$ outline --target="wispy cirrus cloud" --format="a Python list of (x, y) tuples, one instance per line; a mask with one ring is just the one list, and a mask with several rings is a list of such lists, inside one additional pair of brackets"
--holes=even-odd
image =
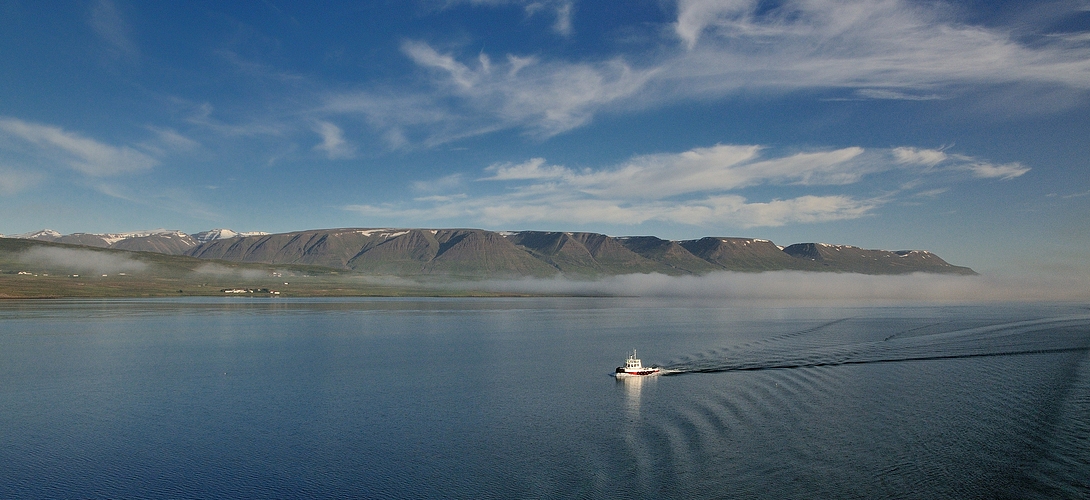
[(145, 127), (154, 134), (153, 138), (143, 141), (138, 145), (139, 149), (157, 157), (163, 157), (171, 153), (192, 151), (201, 147), (200, 143), (184, 135), (173, 129), (150, 126)]
[[(1078, 93), (1090, 92), (1090, 48), (1076, 32), (1053, 38), (1042, 32), (1032, 43), (1004, 28), (971, 24), (957, 17), (955, 9), (938, 2), (922, 3), (899, 0), (859, 0), (844, 2), (793, 0), (771, 4), (757, 0), (680, 0), (668, 36), (650, 40), (642, 49), (594, 59), (571, 60), (539, 54), (463, 54), (419, 40), (404, 41), (401, 51), (428, 76), (421, 87), (397, 92), (353, 91), (329, 96), (327, 109), (361, 113), (393, 144), (421, 143), (431, 145), (506, 129), (518, 129), (541, 139), (582, 127), (603, 111), (628, 111), (666, 106), (681, 100), (724, 99), (745, 92), (825, 92), (824, 98), (924, 101), (937, 100), (1001, 85), (1041, 85)], [(574, 14), (571, 2), (523, 2), (530, 9), (555, 9), (560, 19)], [(500, 0), (473, 2), (480, 4), (508, 4)]]
[(13, 169), (0, 166), (0, 194), (7, 195), (18, 193), (35, 185), (41, 181), (42, 177), (40, 174)]
[(1006, 180), (1021, 176), (1031, 169), (1023, 166), (1017, 162), (999, 165), (996, 165), (984, 162), (970, 162), (963, 167), (970, 171), (975, 177), (982, 178), (998, 178)]
[(463, 63), (450, 54), (441, 53), (428, 44), (420, 41), (410, 41), (403, 44), (404, 53), (417, 64), (435, 73), (434, 86), (442, 92), (447, 92), (458, 98), (461, 112), (484, 113), (487, 121), (495, 121), (505, 127), (521, 126), (538, 135), (550, 136), (585, 124), (599, 108), (638, 92), (658, 70), (654, 69), (636, 70), (620, 57), (597, 63), (558, 63), (542, 62), (536, 58), (508, 55), (504, 61), (494, 62), (484, 53), (479, 54), (474, 65)]
[(948, 159), (948, 155), (943, 150), (929, 149), (921, 149), (909, 147), (898, 147), (892, 149), (892, 154), (897, 162), (903, 164), (911, 164), (922, 165), (932, 167)]
[[(622, 200), (589, 198), (575, 194), (553, 191), (530, 196), (436, 197), (420, 198), (409, 204), (365, 204), (344, 206), (345, 210), (365, 216), (397, 220), (440, 220), (458, 218), (473, 218), (485, 224), (556, 222), (582, 224), (602, 223), (621, 225), (637, 225), (651, 221), (669, 222), (697, 226), (723, 225), (744, 228), (818, 222), (858, 218), (866, 215), (880, 204), (873, 200), (860, 200), (847, 196), (805, 196), (792, 199), (763, 202), (748, 202), (745, 197), (734, 195), (714, 196), (678, 202), (656, 201), (629, 202)], [(427, 203), (426, 208), (420, 208), (421, 203)]]
[(896, 0), (860, 0), (848, 2), (793, 0), (770, 6), (757, 0), (681, 0), (678, 5), (678, 19), (674, 29), (686, 52), (665, 64), (671, 68), (662, 75), (688, 86), (699, 81), (707, 93), (722, 93), (744, 88), (802, 89), (809, 88), (855, 88), (863, 97), (903, 99), (938, 98), (930, 94), (919, 95), (918, 90), (950, 88), (968, 84), (1043, 83), (1090, 90), (1090, 47), (1059, 42), (1027, 45), (1003, 30), (959, 22), (943, 4), (922, 4)]
[(434, 193), (453, 190), (463, 185), (463, 174), (452, 174), (435, 180), (417, 181), (412, 183), (412, 187), (414, 191), (425, 193)]
[(190, 124), (199, 126), (225, 136), (239, 136), (243, 137), (262, 136), (276, 136), (283, 135), (288, 127), (284, 124), (276, 121), (263, 120), (259, 121), (253, 120), (243, 123), (228, 123), (213, 116), (214, 106), (206, 102), (195, 106), (193, 112), (184, 120)]
[[(949, 154), (942, 150), (905, 147), (871, 150), (858, 147), (775, 154), (758, 145), (718, 145), (681, 152), (637, 156), (608, 168), (575, 170), (537, 158), (519, 163), (497, 163), (484, 168), (480, 183), (505, 184), (500, 194), (469, 195), (463, 192), (437, 196), (438, 189), (430, 189), (431, 196), (403, 202), (346, 206), (347, 210), (374, 217), (412, 220), (475, 219), (484, 223), (556, 222), (586, 224), (637, 225), (652, 221), (699, 226), (729, 226), (742, 228), (823, 222), (868, 217), (902, 193), (911, 198), (933, 198), (947, 192), (948, 186), (934, 187), (936, 182), (953, 183), (972, 178), (1013, 178), (1030, 170), (1018, 164), (996, 165), (969, 156)], [(746, 189), (765, 185), (786, 186), (799, 195), (755, 201)], [(857, 184), (875, 175), (890, 175), (901, 182), (898, 188), (879, 183), (830, 194), (828, 189)], [(921, 176), (939, 180), (928, 183), (918, 180)], [(426, 185), (436, 187), (447, 184), (436, 180)], [(450, 183), (449, 188), (460, 189), (467, 186)]]
[(779, 182), (803, 184), (841, 184), (853, 182), (866, 172), (866, 165), (853, 162), (863, 152), (862, 148), (854, 147), (828, 151), (807, 152), (766, 160), (759, 158), (761, 147), (750, 145), (719, 145), (711, 147), (694, 149), (678, 154), (659, 154), (638, 156), (613, 169), (576, 172), (557, 166), (548, 166), (539, 158), (519, 165), (501, 164), (491, 166), (485, 169), (496, 174), (484, 180), (557, 179), (572, 188), (592, 195), (658, 199), (695, 192), (722, 191), (733, 190), (768, 182)]
[(118, 58), (132, 59), (139, 55), (139, 51), (136, 45), (132, 40), (128, 23), (123, 19), (116, 6), (111, 0), (99, 0), (92, 6), (89, 20), (89, 24), (97, 35), (107, 42), (113, 55)]
[(341, 128), (334, 124), (326, 121), (317, 121), (314, 125), (315, 130), (322, 138), (322, 142), (315, 146), (313, 149), (323, 151), (331, 159), (344, 159), (354, 157), (356, 152), (354, 147), (344, 139), (344, 134)]
[(16, 139), (30, 148), (33, 156), (51, 160), (91, 177), (103, 177), (148, 170), (159, 164), (159, 160), (145, 153), (131, 147), (109, 145), (54, 126), (34, 123), (8, 117), (0, 117), (0, 136)]
[(223, 214), (208, 205), (204, 199), (187, 190), (178, 188), (135, 188), (125, 185), (103, 181), (99, 181), (92, 184), (94, 190), (104, 195), (128, 202), (135, 206), (140, 206), (155, 210), (165, 210), (189, 216), (208, 221), (223, 219)]
[(1017, 162), (1013, 162), (999, 165), (965, 155), (949, 155), (940, 149), (921, 149), (906, 147), (899, 147), (892, 150), (893, 157), (899, 164), (920, 165), (931, 168), (944, 163), (952, 165), (950, 169), (970, 172), (975, 178), (998, 178), (1006, 180), (1021, 176), (1032, 170)]
[(573, 34), (572, 18), (574, 7), (574, 3), (570, 1), (562, 1), (557, 3), (555, 8), (556, 16), (556, 20), (553, 26), (554, 31), (559, 34), (565, 36), (569, 36)]
[(517, 5), (522, 7), (528, 16), (534, 16), (542, 12), (551, 13), (556, 16), (551, 29), (560, 36), (569, 36), (573, 33), (572, 18), (575, 2), (571, 0), (446, 0), (445, 4), (449, 5), (466, 3), (476, 5), (494, 6), (511, 5)]
[(639, 92), (659, 69), (637, 69), (620, 57), (598, 62), (578, 63), (544, 61), (537, 57), (508, 54), (497, 62), (481, 51), (470, 61), (462, 61), (453, 54), (441, 52), (423, 41), (405, 41), (401, 51), (427, 75), (425, 88), (393, 91), (364, 90), (326, 93), (316, 113), (362, 116), (364, 120), (377, 129), (390, 147), (401, 147), (415, 143), (430, 146), (507, 129), (523, 129), (530, 137), (545, 138), (577, 128), (589, 122), (597, 112)]

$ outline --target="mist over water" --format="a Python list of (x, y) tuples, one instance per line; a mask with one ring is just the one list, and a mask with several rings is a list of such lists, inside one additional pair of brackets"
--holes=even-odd
[(563, 278), (490, 281), (480, 284), (465, 283), (459, 286), (514, 293), (660, 297), (686, 297), (765, 301), (769, 300), (840, 302), (883, 302), (895, 304), (906, 302), (983, 302), (1090, 300), (1090, 277), (1077, 274), (1053, 275), (966, 276), (919, 273), (904, 275), (874, 275), (793, 271), (771, 271), (758, 273), (718, 272), (699, 276), (669, 276), (658, 274), (630, 274), (591, 280)]
[[(1090, 488), (1090, 310), (1083, 304), (786, 307), (659, 297), (655, 298), (353, 299), (210, 299), (0, 302), (0, 464), (0, 498), (347, 497), (354, 498), (1087, 498)], [(644, 362), (677, 371), (666, 376), (614, 379), (610, 373), (634, 347)]]

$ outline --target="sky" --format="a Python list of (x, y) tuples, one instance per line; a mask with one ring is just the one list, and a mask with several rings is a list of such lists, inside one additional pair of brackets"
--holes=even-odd
[(1090, 276), (1090, 1), (848, 1), (668, 0), (596, 2), (573, 0), (413, 0), (364, 2), (206, 1), (173, 2), (0, 0), (0, 235), (50, 228), (63, 233), (176, 229), (191, 233), (215, 228), (272, 232), (341, 227), (480, 228), (494, 230), (590, 231), (614, 235), (652, 235), (675, 240), (714, 236), (755, 237), (780, 243), (823, 242), (893, 250), (924, 249), (983, 273)]

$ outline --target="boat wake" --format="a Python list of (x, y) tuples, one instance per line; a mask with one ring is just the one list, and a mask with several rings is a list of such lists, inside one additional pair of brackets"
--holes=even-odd
[[(906, 492), (920, 492), (920, 498), (1012, 497), (1025, 498), (1089, 498), (1090, 422), (1090, 316), (1084, 312), (1033, 318), (1002, 313), (975, 316), (954, 310), (930, 315), (899, 311), (904, 317), (857, 317), (820, 321), (789, 331), (776, 331), (663, 364), (661, 374), (671, 379), (645, 378), (622, 382), (626, 434), (622, 447), (637, 478), (684, 496), (699, 497), (708, 490), (690, 477), (731, 484), (734, 496), (752, 498), (904, 497)], [(769, 321), (767, 329), (791, 327), (782, 322)], [(735, 338), (754, 334), (741, 329)]]
[(807, 336), (819, 334), (822, 330), (843, 323), (846, 319), (826, 323), (817, 327), (718, 350), (680, 362), (668, 363), (662, 367), (662, 375), (770, 370), (866, 364), (960, 359), (1090, 351), (1090, 317), (1082, 315), (1015, 322), (922, 334), (917, 331), (942, 325), (927, 325), (896, 333), (875, 332), (869, 336), (876, 339), (857, 342), (828, 344), (819, 339), (802, 340)]

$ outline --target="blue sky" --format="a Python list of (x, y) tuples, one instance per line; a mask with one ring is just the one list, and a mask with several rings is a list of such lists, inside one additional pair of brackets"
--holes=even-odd
[(274, 232), (333, 227), (472, 227), (499, 230), (561, 230), (685, 239), (711, 235), (767, 238), (782, 244), (817, 241), (887, 249), (928, 249), (955, 263), (991, 272), (1090, 273), (1090, 1), (1033, 2), (664, 0), (615, 2), (482, 0), (355, 2), (132, 2), (121, 0), (50, 2), (0, 0), (0, 234), (15, 234), (49, 227), (62, 232), (118, 232), (162, 227), (192, 232), (215, 228)]

